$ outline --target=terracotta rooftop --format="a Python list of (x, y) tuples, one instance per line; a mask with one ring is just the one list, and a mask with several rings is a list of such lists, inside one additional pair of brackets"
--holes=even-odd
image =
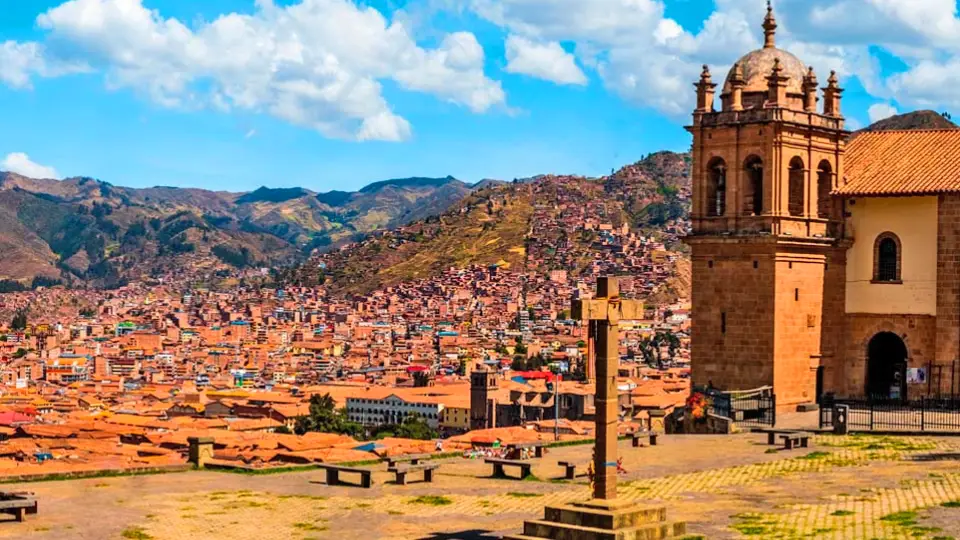
[(960, 130), (915, 130), (911, 131), (881, 131), (858, 134), (848, 145), (846, 151), (845, 171), (846, 183), (833, 192), (845, 196), (891, 196), (924, 195), (955, 192), (960, 192)]

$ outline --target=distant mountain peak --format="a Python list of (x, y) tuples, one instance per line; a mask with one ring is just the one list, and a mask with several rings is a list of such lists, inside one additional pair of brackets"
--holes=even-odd
[(416, 177), (393, 179), (376, 182), (368, 185), (360, 189), (358, 193), (368, 193), (390, 187), (408, 188), (419, 187), (436, 187), (451, 183), (465, 184), (452, 176), (448, 176), (440, 178), (420, 177)]
[(266, 202), (279, 203), (299, 198), (309, 194), (307, 190), (298, 187), (290, 188), (270, 188), (262, 186), (255, 191), (244, 194), (237, 198), (237, 204), (243, 204), (261, 202)]
[(909, 130), (926, 130), (959, 129), (956, 123), (943, 114), (930, 110), (922, 110), (893, 116), (876, 122), (867, 127), (855, 132), (859, 133), (875, 131)]

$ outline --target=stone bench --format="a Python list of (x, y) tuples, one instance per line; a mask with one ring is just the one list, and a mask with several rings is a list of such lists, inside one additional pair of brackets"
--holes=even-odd
[(761, 428), (754, 431), (760, 433), (767, 433), (767, 445), (774, 445), (776, 441), (777, 436), (779, 436), (797, 433), (803, 433), (796, 430), (781, 429), (769, 428)]
[(363, 468), (352, 467), (329, 464), (318, 464), (317, 467), (326, 471), (326, 483), (331, 486), (336, 485), (354, 485), (341, 482), (339, 473), (359, 474), (361, 479), (360, 487), (369, 489), (372, 485), (372, 470)]
[(36, 500), (31, 493), (0, 493), (0, 513), (14, 516), (16, 522), (24, 522), (27, 514), (36, 514), (38, 511), (38, 505)]
[(790, 450), (799, 444), (800, 447), (804, 448), (808, 447), (808, 442), (811, 435), (809, 433), (801, 432), (793, 432), (789, 433), (783, 434), (779, 436), (783, 443), (786, 450)]
[(657, 445), (657, 440), (658, 434), (654, 432), (640, 432), (632, 434), (632, 447), (641, 447), (641, 440), (644, 436), (648, 436), (649, 440), (649, 445), (653, 446)]
[(531, 462), (494, 458), (486, 458), (485, 463), (493, 465), (493, 477), (507, 477), (504, 471), (504, 467), (515, 467), (519, 468), (521, 474), (520, 479), (524, 479), (531, 474), (532, 466)]
[(390, 467), (388, 471), (395, 474), (395, 483), (401, 485), (407, 485), (407, 474), (414, 472), (423, 472), (423, 482), (432, 483), (433, 479), (433, 472), (439, 468), (440, 464), (404, 464), (400, 463)]
[(420, 454), (411, 454), (388, 457), (383, 458), (382, 461), (388, 462), (388, 467), (394, 467), (399, 464), (405, 463), (409, 463), (413, 465), (418, 465), (423, 461), (428, 460), (432, 455), (428, 453), (422, 453)]
[(565, 468), (565, 479), (572, 480), (576, 478), (576, 468), (585, 466), (584, 464), (565, 461), (559, 461), (558, 465)]

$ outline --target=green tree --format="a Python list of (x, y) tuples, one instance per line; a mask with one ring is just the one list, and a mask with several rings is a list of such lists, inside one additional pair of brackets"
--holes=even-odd
[(527, 367), (526, 358), (522, 356), (518, 355), (514, 357), (514, 358), (511, 364), (511, 370), (516, 371), (526, 371)]
[(16, 352), (14, 353), (13, 358), (17, 359), (25, 357), (28, 353), (28, 350), (23, 348), (18, 348)]
[(417, 415), (412, 415), (405, 418), (401, 425), (396, 428), (395, 433), (397, 437), (420, 440), (429, 440), (436, 439), (439, 435), (424, 419)]
[(27, 311), (23, 308), (18, 309), (13, 318), (10, 325), (11, 329), (16, 330), (25, 330), (27, 326), (28, 322)]
[(309, 412), (308, 416), (297, 418), (294, 431), (298, 434), (303, 434), (307, 432), (318, 432), (343, 434), (357, 437), (363, 435), (363, 429), (361, 425), (348, 420), (345, 409), (336, 409), (334, 399), (328, 394), (321, 395), (317, 394), (310, 397)]

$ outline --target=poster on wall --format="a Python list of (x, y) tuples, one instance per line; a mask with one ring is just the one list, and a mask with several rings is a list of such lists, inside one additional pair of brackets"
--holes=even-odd
[(908, 384), (918, 384), (925, 383), (927, 379), (926, 368), (909, 368), (907, 371), (907, 380)]

